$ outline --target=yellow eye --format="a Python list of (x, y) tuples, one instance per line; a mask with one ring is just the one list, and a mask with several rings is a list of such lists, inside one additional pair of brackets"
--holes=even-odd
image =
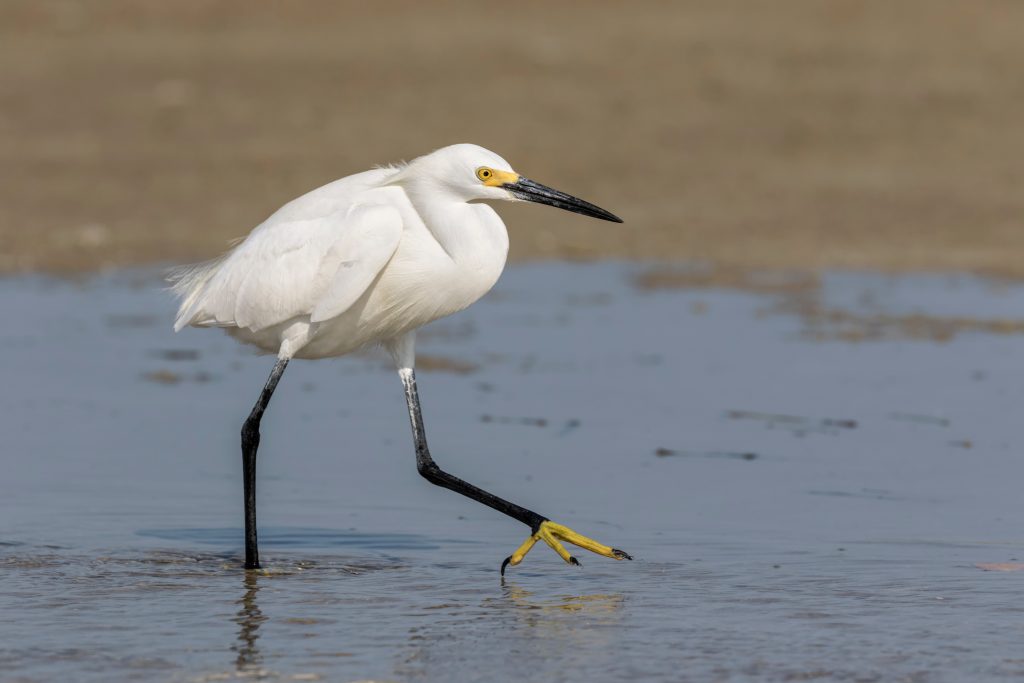
[(491, 169), (484, 167), (477, 169), (476, 174), (479, 179), (483, 181), (486, 181), (493, 177), (493, 172)]

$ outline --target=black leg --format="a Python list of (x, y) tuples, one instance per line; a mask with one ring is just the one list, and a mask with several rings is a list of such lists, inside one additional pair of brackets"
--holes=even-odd
[(462, 480), (442, 470), (433, 460), (427, 445), (414, 372), (410, 369), (402, 369), (400, 373), (405, 390), (415, 445), (418, 472), (431, 483), (449, 489), (479, 502), (520, 521), (530, 527), (532, 533), (537, 533), (542, 523), (549, 521), (546, 517), (496, 496)]
[(278, 359), (263, 389), (259, 398), (242, 427), (241, 434), (241, 446), (243, 459), (244, 504), (245, 512), (245, 569), (258, 569), (260, 566), (258, 554), (255, 503), (255, 469), (257, 452), (260, 441), (260, 423), (264, 412), (288, 363), (288, 359)]

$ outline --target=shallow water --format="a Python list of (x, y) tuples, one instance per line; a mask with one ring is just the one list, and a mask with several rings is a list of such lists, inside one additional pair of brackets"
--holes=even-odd
[(0, 280), (0, 301), (9, 323), (0, 333), (4, 390), (0, 392), (0, 680), (12, 681), (384, 680), (388, 681), (991, 680), (1024, 678), (1024, 571), (983, 571), (978, 564), (1024, 562), (1019, 416), (1024, 390), (1023, 288), (966, 277), (834, 275), (799, 295), (717, 290), (651, 290), (634, 286), (642, 266), (519, 266), (508, 271), (495, 291), (475, 307), (424, 331), (420, 390), (435, 457), (447, 470), (635, 555), (630, 563), (579, 553), (582, 569), (570, 568), (540, 545), (501, 582), (497, 566), (527, 535), (522, 525), (422, 480), (416, 474), (400, 382), (380, 355), (291, 364), (265, 418), (259, 464), (259, 512), (264, 574), (241, 572), (241, 498), (238, 430), (272, 364), (212, 330), (169, 333), (173, 305), (149, 273), (126, 273), (70, 283), (34, 278)]

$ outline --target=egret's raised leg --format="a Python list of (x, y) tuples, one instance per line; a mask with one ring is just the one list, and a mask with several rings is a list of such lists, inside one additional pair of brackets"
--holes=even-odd
[(531, 536), (510, 556), (503, 561), (500, 572), (503, 576), (507, 565), (518, 565), (537, 541), (542, 540), (558, 553), (567, 563), (574, 565), (581, 564), (568, 553), (559, 541), (564, 541), (604, 556), (619, 560), (633, 558), (623, 551), (606, 546), (579, 534), (566, 527), (552, 522), (546, 517), (489, 493), (442, 470), (433, 460), (427, 444), (414, 371), (409, 368), (403, 368), (398, 371), (403, 383), (411, 421), (418, 470), (421, 475), (433, 484), (446, 488), (477, 501), (524, 523), (531, 529)]
[(242, 427), (241, 434), (241, 447), (243, 458), (244, 504), (245, 512), (245, 569), (258, 569), (260, 566), (258, 554), (255, 501), (255, 469), (257, 452), (260, 441), (260, 423), (265, 410), (289, 361), (287, 358), (280, 358), (276, 363), (256, 403)]

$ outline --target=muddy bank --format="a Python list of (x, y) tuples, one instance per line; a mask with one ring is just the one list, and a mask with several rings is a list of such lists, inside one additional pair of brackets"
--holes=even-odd
[(262, 5), (232, 1), (44, 3), (14, 0), (0, 9), (0, 272), (89, 270), (106, 266), (209, 258), (297, 194), (346, 174), (464, 140), (501, 152), (522, 172), (606, 206), (628, 221), (617, 227), (530, 206), (508, 210), (513, 258), (641, 258), (705, 260), (742, 268), (854, 268), (967, 270), (1023, 275), (1024, 155), (1024, 96), (1018, 73), (1024, 58), (1024, 5), (1014, 2), (874, 1), (558, 3), (358, 4), (327, 2)]

